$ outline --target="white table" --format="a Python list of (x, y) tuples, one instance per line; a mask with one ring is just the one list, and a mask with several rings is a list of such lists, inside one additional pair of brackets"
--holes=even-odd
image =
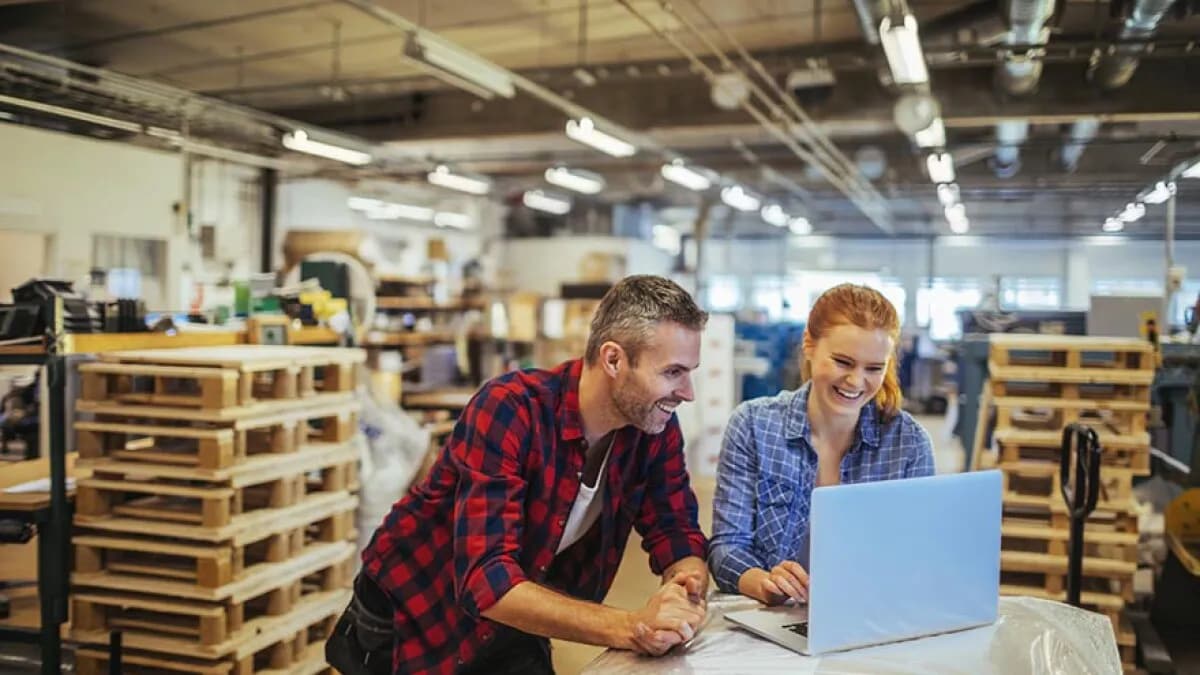
[(716, 595), (709, 601), (709, 619), (700, 634), (684, 649), (679, 648), (660, 658), (642, 657), (627, 651), (607, 650), (584, 669), (584, 675), (701, 674), (725, 675), (745, 673), (834, 674), (864, 673), (891, 675), (946, 673), (969, 675), (1090, 673), (1096, 675), (1122, 674), (1118, 650), (1110, 621), (1104, 616), (1059, 603), (1025, 597), (1001, 597), (998, 622), (990, 626), (914, 640), (816, 657), (805, 657), (741, 630), (722, 618), (725, 612), (753, 608), (761, 605), (742, 596)]

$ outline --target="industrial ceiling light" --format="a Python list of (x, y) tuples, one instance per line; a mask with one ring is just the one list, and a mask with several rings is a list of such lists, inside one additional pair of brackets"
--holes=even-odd
[(788, 223), (788, 227), (791, 233), (796, 235), (805, 236), (812, 233), (812, 226), (809, 220), (803, 217), (794, 217)]
[(678, 256), (682, 249), (682, 237), (680, 233), (676, 228), (669, 225), (661, 224), (655, 224), (652, 229), (652, 244), (656, 247), (674, 256)]
[(776, 204), (771, 204), (762, 208), (761, 215), (765, 222), (776, 227), (784, 227), (788, 225), (790, 218), (780, 205)]
[(734, 185), (724, 188), (721, 192), (722, 201), (727, 205), (737, 210), (745, 212), (757, 211), (761, 205), (761, 201), (759, 198), (747, 191), (741, 185)]
[(959, 202), (960, 198), (960, 187), (955, 183), (949, 183), (947, 184), (941, 184), (937, 186), (937, 196), (939, 201), (944, 208), (949, 207)]
[(1138, 196), (1138, 201), (1150, 204), (1161, 204), (1171, 198), (1176, 192), (1176, 184), (1172, 181), (1159, 181), (1153, 186), (1142, 191)]
[(514, 98), (515, 88), (511, 75), (505, 70), (486, 60), (432, 34), (413, 32), (408, 33), (404, 49), (404, 55), (422, 65), (425, 71), (451, 85), (468, 91), (485, 99), (491, 99), (498, 95), (505, 98)]
[(431, 184), (475, 195), (484, 195), (491, 191), (491, 181), (483, 176), (455, 171), (444, 165), (438, 165), (434, 171), (428, 173), (427, 178)]
[(565, 167), (554, 167), (546, 169), (545, 179), (553, 185), (584, 194), (596, 194), (602, 191), (606, 184), (604, 178), (598, 174), (589, 171), (577, 169), (569, 169)]
[(556, 215), (564, 215), (571, 210), (572, 205), (570, 199), (549, 194), (541, 190), (532, 190), (524, 192), (522, 202), (528, 208)]
[(918, 131), (913, 135), (918, 146), (922, 148), (943, 148), (946, 144), (944, 124), (941, 118), (937, 117), (924, 129)]
[(712, 182), (709, 177), (700, 171), (687, 167), (682, 160), (675, 160), (668, 164), (664, 164), (661, 169), (661, 174), (664, 178), (693, 191), (703, 191), (711, 188)]
[(366, 210), (365, 215), (369, 220), (396, 220), (403, 219), (424, 222), (430, 222), (434, 216), (434, 209), (403, 204), (385, 202), (374, 208)]
[(951, 232), (957, 235), (966, 235), (969, 231), (969, 219), (964, 217), (960, 220), (954, 221), (949, 223)]
[(368, 153), (324, 142), (313, 140), (304, 129), (299, 129), (283, 135), (281, 140), (284, 147), (290, 150), (318, 156), (356, 166), (362, 166), (368, 164), (372, 161), (372, 156)]
[(458, 229), (468, 229), (472, 227), (474, 222), (470, 215), (451, 212), (437, 212), (434, 216), (433, 221), (438, 227)]
[(587, 116), (577, 120), (571, 119), (566, 123), (565, 132), (569, 138), (615, 157), (628, 157), (634, 155), (638, 150), (633, 144), (597, 129), (593, 120)]
[(916, 85), (928, 83), (929, 79), (923, 52), (919, 39), (917, 19), (911, 14), (905, 14), (901, 22), (894, 25), (891, 17), (884, 17), (879, 28), (880, 38), (893, 80), (897, 84), (909, 84)]
[(952, 156), (948, 153), (931, 153), (927, 158), (926, 164), (930, 178), (934, 183), (941, 184), (947, 184), (955, 182), (956, 175)]
[(1197, 161), (1181, 173), (1181, 177), (1186, 178), (1200, 178), (1200, 161)]
[(1103, 231), (1109, 233), (1121, 232), (1124, 228), (1125, 224), (1120, 218), (1110, 217), (1103, 223), (1102, 228)]
[(1145, 205), (1139, 202), (1129, 202), (1125, 207), (1121, 213), (1117, 217), (1125, 223), (1133, 223), (1142, 218), (1145, 214), (1146, 210)]

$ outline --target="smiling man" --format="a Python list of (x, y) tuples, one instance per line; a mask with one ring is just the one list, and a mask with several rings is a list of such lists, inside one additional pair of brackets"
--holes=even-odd
[[(355, 584), (355, 597), (325, 649), (330, 663), (344, 673), (552, 673), (548, 637), (658, 654), (691, 637), (704, 618), (708, 574), (704, 563), (707, 542), (697, 523), (697, 504), (688, 479), (675, 407), (693, 399), (691, 373), (699, 366), (700, 336), (708, 317), (679, 285), (658, 276), (632, 276), (621, 281), (604, 297), (593, 319), (585, 356), (554, 368), (511, 373), (488, 382), (470, 402), (426, 480), (395, 504), (363, 554), (364, 567)], [(653, 572), (662, 575), (663, 585), (639, 611), (620, 610), (600, 604), (614, 579), (631, 527), (640, 532)]]

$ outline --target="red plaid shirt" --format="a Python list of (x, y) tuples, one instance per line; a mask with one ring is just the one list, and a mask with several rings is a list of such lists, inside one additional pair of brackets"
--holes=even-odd
[(705, 557), (707, 542), (697, 523), (697, 503), (686, 472), (681, 431), (674, 417), (662, 433), (649, 436), (630, 426), (616, 431), (605, 473), (603, 514), (585, 536), (559, 555), (555, 554), (579, 487), (586, 449), (579, 408), (580, 361), (569, 361), (554, 369), (510, 373), (486, 383), (463, 411), (454, 431), (426, 479), (395, 504), (363, 554), (364, 572), (390, 596), (396, 608), (393, 670), (398, 673), (450, 673), (473, 661), (483, 646), (513, 629), (480, 616), (512, 587), (529, 580), (582, 599), (601, 603), (613, 581), (632, 526), (640, 532), (655, 575), (687, 556)]

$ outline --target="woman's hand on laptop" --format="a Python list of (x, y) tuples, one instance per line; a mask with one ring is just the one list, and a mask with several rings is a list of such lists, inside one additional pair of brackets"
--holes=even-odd
[(690, 600), (686, 586), (676, 583), (666, 583), (651, 596), (645, 607), (630, 614), (630, 643), (629, 648), (640, 653), (656, 656), (662, 655), (673, 647), (693, 637), (705, 618), (705, 607)]
[(794, 561), (783, 561), (769, 571), (758, 568), (747, 570), (739, 580), (739, 592), (769, 605), (779, 605), (791, 599), (797, 602), (807, 602), (809, 578), (803, 567)]

